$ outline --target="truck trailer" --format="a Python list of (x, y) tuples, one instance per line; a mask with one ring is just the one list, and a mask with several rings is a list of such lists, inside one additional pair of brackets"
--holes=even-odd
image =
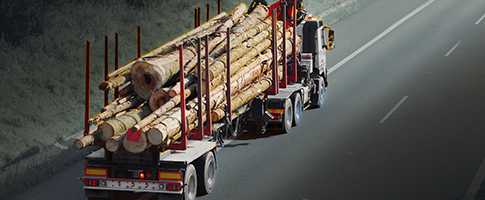
[[(291, 37), (293, 42), (291, 55), (283, 54), (283, 72), (279, 72), (276, 64), (272, 66), (272, 86), (254, 98), (248, 103), (236, 109), (231, 108), (230, 92), (228, 92), (224, 119), (214, 122), (210, 121), (210, 114), (204, 118), (209, 121), (207, 126), (203, 126), (201, 109), (199, 112), (199, 124), (195, 129), (188, 131), (185, 113), (185, 73), (179, 73), (181, 103), (181, 137), (162, 151), (158, 148), (151, 148), (136, 154), (121, 150), (113, 153), (108, 151), (104, 148), (100, 148), (85, 157), (84, 173), (81, 179), (86, 196), (88, 200), (128, 199), (178, 199), (193, 200), (197, 196), (211, 193), (216, 186), (216, 177), (218, 165), (217, 152), (223, 148), (223, 141), (228, 137), (235, 137), (248, 132), (262, 134), (270, 130), (285, 133), (289, 132), (292, 127), (301, 125), (304, 110), (324, 107), (328, 84), (328, 76), (326, 63), (326, 53), (334, 48), (334, 31), (324, 24), (322, 20), (305, 12), (297, 6), (297, 0), (280, 0), (268, 6), (269, 16), (272, 20), (272, 62), (277, 63), (277, 22), (283, 23), (284, 35), (287, 29), (293, 29)], [(202, 90), (198, 90), (197, 96), (199, 104), (210, 102), (208, 94), (203, 94)], [(200, 55), (199, 57), (198, 73), (199, 77), (208, 76), (208, 69), (204, 72), (200, 71)], [(209, 79), (198, 78), (198, 88), (207, 83)], [(230, 75), (226, 77), (225, 84), (230, 84)], [(286, 43), (282, 42), (282, 49), (286, 52)], [(228, 43), (227, 54), (232, 52)], [(179, 71), (184, 72), (182, 63)], [(183, 47), (179, 47), (179, 52), (183, 51)], [(203, 37), (199, 42), (204, 42)], [(230, 90), (230, 85), (226, 89)]]

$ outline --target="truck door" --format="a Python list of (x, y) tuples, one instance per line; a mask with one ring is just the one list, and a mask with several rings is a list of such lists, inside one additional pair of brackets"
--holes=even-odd
[(326, 52), (324, 47), (325, 45), (325, 37), (323, 29), (323, 26), (322, 26), (317, 29), (316, 40), (316, 51), (315, 49), (316, 59), (315, 68), (319, 69), (319, 74), (325, 76), (326, 68)]

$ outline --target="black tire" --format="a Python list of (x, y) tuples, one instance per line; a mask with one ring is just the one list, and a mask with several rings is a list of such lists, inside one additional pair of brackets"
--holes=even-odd
[(311, 107), (314, 108), (320, 108), (324, 106), (325, 105), (326, 95), (326, 89), (325, 85), (323, 81), (319, 81), (317, 91), (316, 93), (312, 93), (311, 98)]
[(298, 126), (301, 124), (303, 116), (304, 108), (303, 100), (302, 99), (301, 95), (297, 93), (297, 94), (294, 95), (293, 102), (293, 107), (294, 105), (293, 112), (294, 112), (293, 117), (293, 126)]
[(291, 128), (293, 124), (293, 106), (290, 98), (285, 101), (284, 110), (284, 112), (282, 116), (282, 120), (280, 124), (278, 125), (280, 126), (279, 129), (280, 129), (282, 133), (288, 133)]
[(198, 195), (203, 195), (211, 193), (214, 189), (216, 181), (216, 162), (215, 157), (213, 152), (208, 152), (198, 161), (196, 165), (198, 182)]
[(184, 180), (185, 186), (184, 184), (183, 194), (184, 200), (195, 200), (197, 192), (197, 175), (195, 167), (191, 164), (189, 164), (186, 169), (185, 174)]

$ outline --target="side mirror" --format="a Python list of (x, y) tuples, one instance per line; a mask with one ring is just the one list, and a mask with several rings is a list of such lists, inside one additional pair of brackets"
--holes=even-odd
[(335, 31), (331, 28), (325, 25), (324, 30), (327, 37), (325, 37), (326, 41), (325, 42), (325, 48), (330, 51), (331, 50), (335, 48)]
[(327, 50), (333, 50), (335, 47), (335, 34), (334, 30), (330, 29), (332, 28), (327, 28), (328, 32), (327, 40), (326, 42), (327, 46)]

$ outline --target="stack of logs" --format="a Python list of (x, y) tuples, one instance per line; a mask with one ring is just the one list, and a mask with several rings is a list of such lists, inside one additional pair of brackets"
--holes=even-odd
[[(265, 92), (272, 84), (271, 17), (268, 17), (268, 8), (260, 5), (248, 15), (245, 3), (235, 7), (230, 14), (222, 13), (193, 30), (150, 52), (146, 55), (120, 68), (109, 75), (109, 79), (103, 82), (99, 87), (103, 90), (109, 90), (117, 88), (131, 88), (125, 95), (114, 100), (88, 122), (97, 126), (97, 130), (92, 133), (76, 140), (75, 145), (80, 148), (95, 144), (102, 144), (109, 152), (115, 152), (122, 148), (130, 153), (140, 153), (153, 146), (163, 149), (181, 137), (180, 83), (178, 79), (179, 67), (179, 52), (177, 47), (183, 43), (184, 73), (186, 73), (185, 86), (187, 131), (198, 127), (197, 103), (198, 99), (194, 97), (197, 92), (204, 92), (207, 88), (197, 91), (196, 82), (200, 78), (204, 81), (210, 81), (210, 113), (214, 122), (225, 118), (226, 78), (226, 62), (230, 59), (231, 93), (231, 113), (251, 100)], [(282, 53), (281, 44), (286, 41), (287, 53), (291, 53), (292, 42), (290, 38), (292, 29), (287, 29), (286, 38), (282, 38), (282, 24), (277, 23), (277, 42), (278, 67), (281, 68)], [(209, 80), (198, 76), (195, 69), (198, 63), (198, 49), (202, 51), (200, 55), (204, 58), (204, 51), (209, 51)], [(197, 39), (207, 35), (209, 39), (208, 45), (197, 48)], [(229, 37), (231, 45), (230, 54), (226, 54), (227, 29), (231, 31)], [(201, 67), (204, 71), (206, 64), (202, 58)]]

